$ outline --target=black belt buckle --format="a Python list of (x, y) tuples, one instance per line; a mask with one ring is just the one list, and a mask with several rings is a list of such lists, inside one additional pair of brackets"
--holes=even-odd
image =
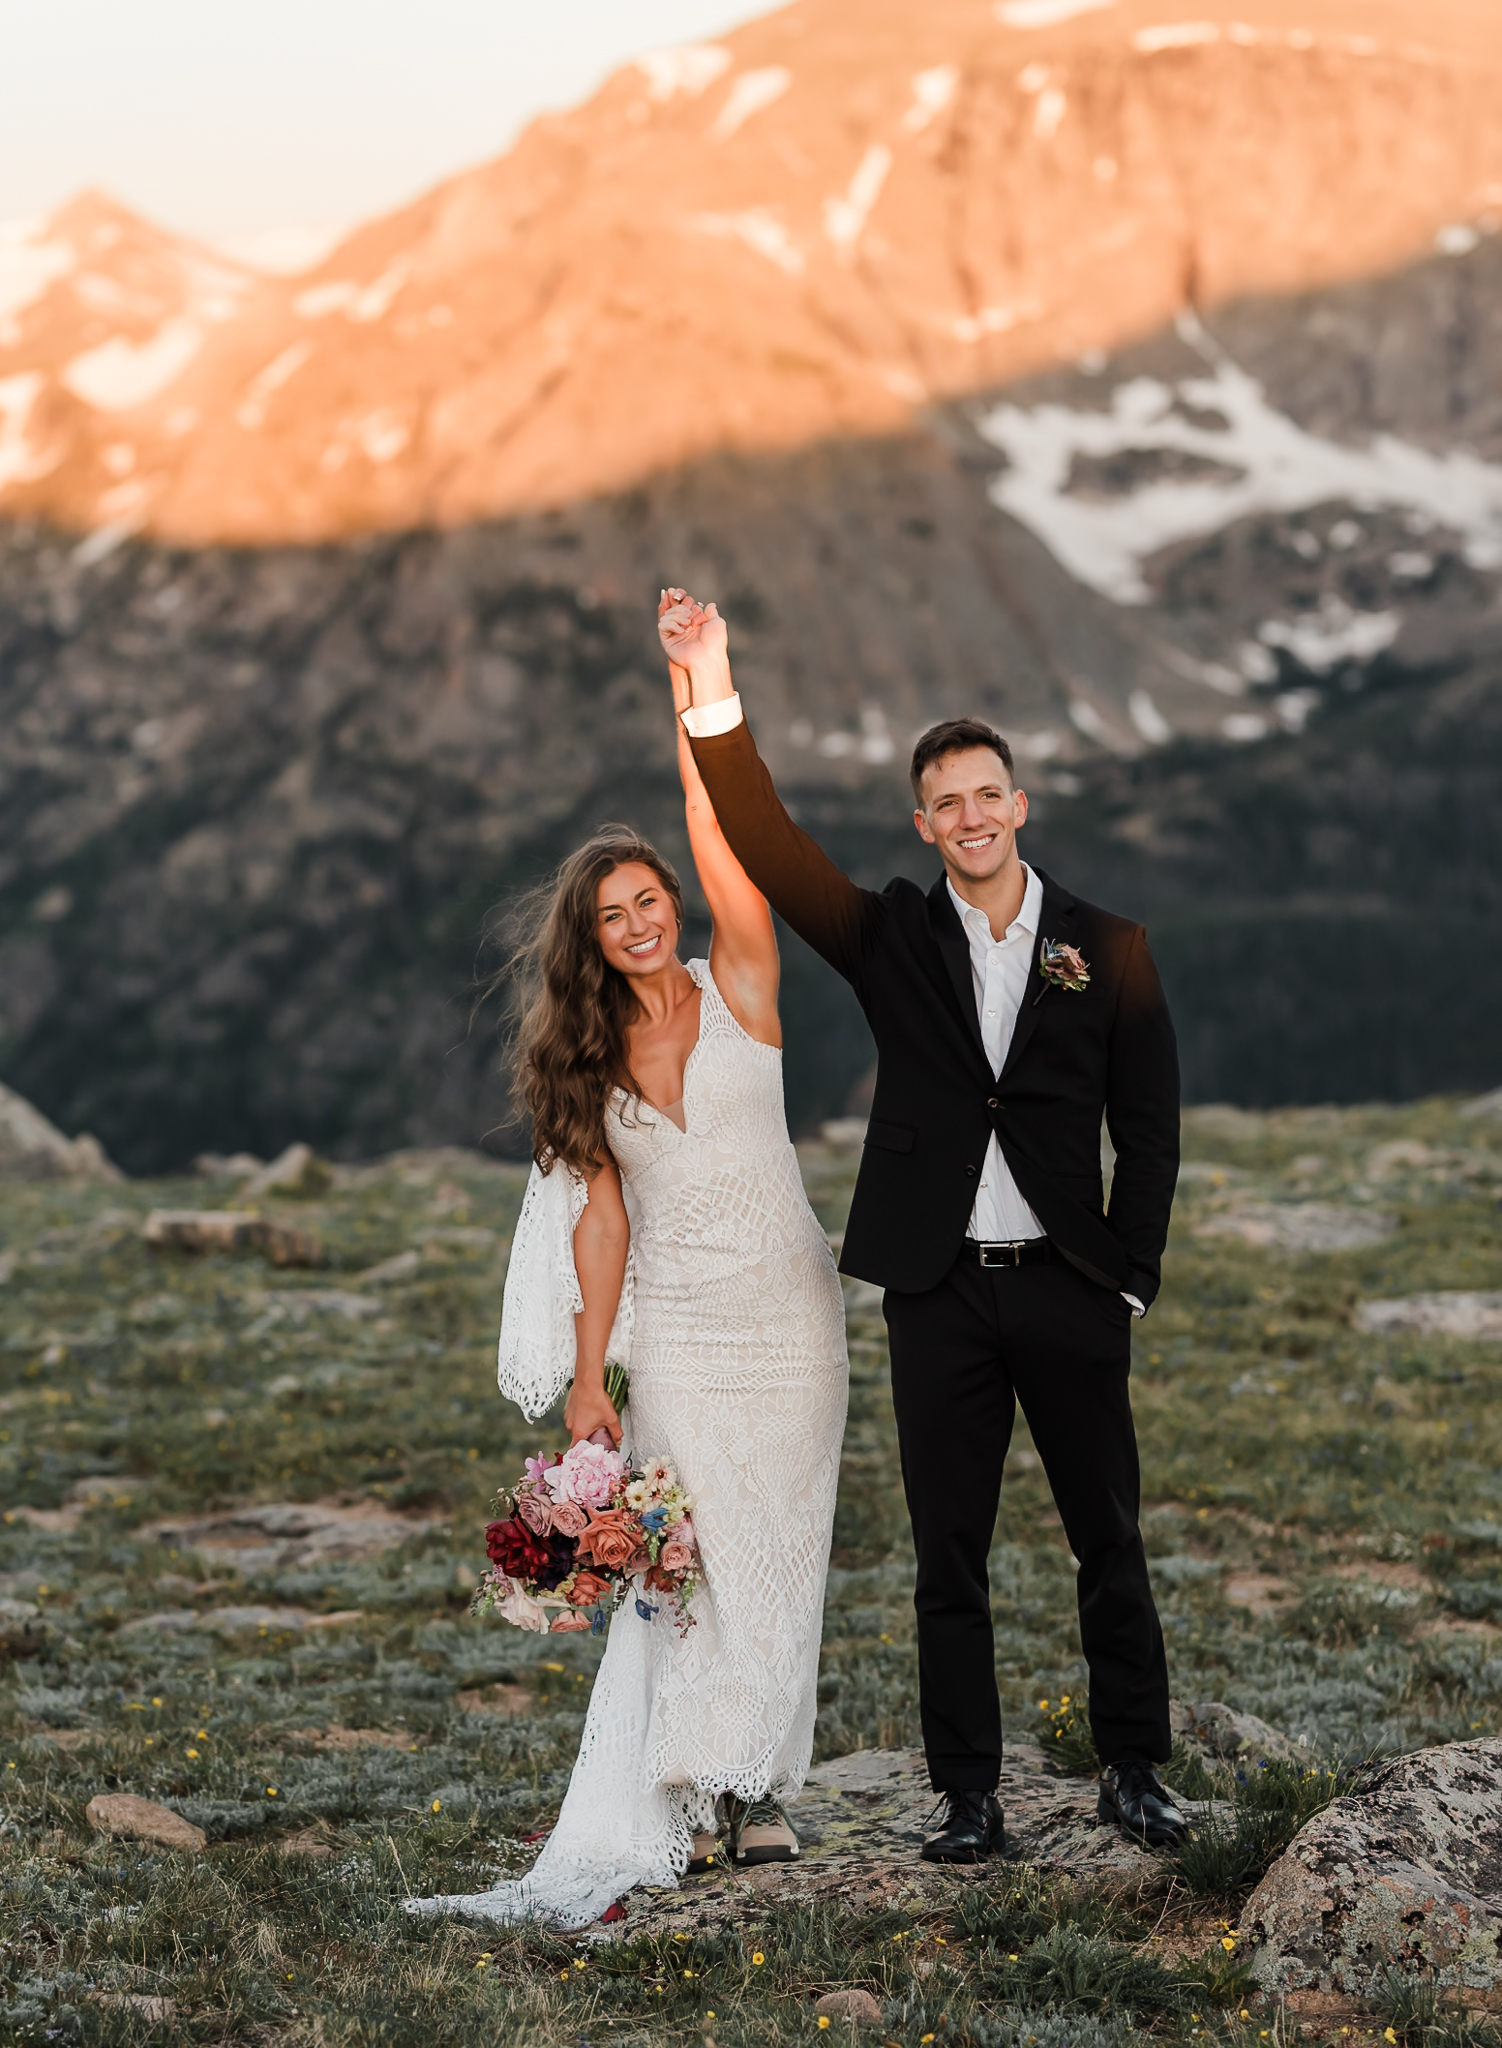
[(990, 1269), (1021, 1266), (1023, 1246), (1028, 1240), (997, 1243), (978, 1243), (979, 1264), (985, 1269)]

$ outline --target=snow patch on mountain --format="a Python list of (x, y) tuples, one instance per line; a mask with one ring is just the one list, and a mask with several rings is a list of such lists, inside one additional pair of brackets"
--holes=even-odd
[(730, 214), (704, 213), (690, 216), (685, 223), (690, 230), (720, 239), (737, 239), (792, 277), (800, 276), (805, 268), (805, 259), (785, 223), (769, 208), (757, 207)]
[(785, 67), (772, 66), (746, 72), (735, 80), (721, 110), (708, 132), (710, 141), (721, 142), (733, 137), (749, 118), (772, 104), (785, 94), (792, 82), (792, 72)]
[(916, 73), (911, 80), (913, 101), (902, 117), (901, 126), (908, 133), (920, 133), (950, 104), (960, 78), (959, 68), (953, 64), (935, 67)]
[[(1209, 373), (1170, 383), (1139, 376), (1114, 388), (1107, 409), (1084, 410), (1053, 402), (1030, 407), (1007, 403), (979, 410), (974, 421), (981, 436), (1006, 456), (1008, 465), (990, 484), (991, 501), (1032, 530), (1070, 574), (1121, 605), (1143, 605), (1151, 596), (1143, 565), (1161, 548), (1219, 530), (1248, 515), (1298, 512), (1332, 501), (1409, 510), (1464, 535), (1468, 558), (1478, 567), (1495, 566), (1502, 551), (1502, 468), (1463, 451), (1438, 455), (1384, 433), (1364, 447), (1345, 446), (1309, 432), (1270, 405), (1260, 384), (1230, 360), (1219, 356)], [(1114, 481), (1099, 480), (1110, 457), (1123, 458)]]
[(25, 220), (0, 224), (0, 328), (7, 326), (45, 294), (49, 286), (72, 269), (78, 260), (76, 251), (69, 241), (50, 238), (46, 220)]
[(696, 98), (729, 69), (733, 60), (730, 51), (721, 46), (700, 44), (674, 47), (648, 53), (636, 60), (637, 67), (648, 80), (649, 98), (658, 103), (666, 103), (680, 93)]
[(46, 475), (61, 458), (34, 446), (27, 436), (31, 411), (45, 381), (38, 373), (18, 373), (0, 380), (0, 490), (12, 483), (32, 481)]
[(994, 10), (996, 18), (1006, 26), (1027, 30), (1051, 27), (1083, 14), (1102, 11), (1115, 5), (1115, 0), (1000, 0)]
[(203, 328), (194, 320), (176, 319), (166, 321), (147, 341), (137, 344), (119, 335), (71, 360), (61, 379), (74, 394), (100, 411), (128, 410), (147, 402), (161, 392), (187, 367), (202, 346)]
[(871, 211), (880, 195), (893, 161), (891, 150), (881, 143), (868, 148), (856, 170), (844, 195), (825, 199), (823, 211), (825, 234), (843, 260), (850, 260)]

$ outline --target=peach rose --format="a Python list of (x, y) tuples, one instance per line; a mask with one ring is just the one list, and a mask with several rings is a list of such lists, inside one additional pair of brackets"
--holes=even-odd
[(573, 1501), (561, 1501), (550, 1508), (551, 1526), (553, 1531), (566, 1537), (574, 1538), (580, 1535), (587, 1525), (588, 1516), (585, 1510)]
[(680, 1541), (670, 1540), (662, 1546), (658, 1561), (661, 1567), (670, 1572), (680, 1572), (690, 1569), (696, 1562), (695, 1552), (690, 1546)]
[(576, 1575), (572, 1589), (568, 1596), (572, 1604), (578, 1607), (592, 1607), (610, 1591), (610, 1581), (598, 1574), (582, 1570)]
[(551, 1626), (551, 1632), (560, 1633), (587, 1631), (591, 1626), (590, 1621), (581, 1613), (564, 1611), (554, 1619)]
[(625, 1510), (611, 1509), (590, 1516), (586, 1527), (578, 1539), (578, 1553), (582, 1559), (593, 1562), (607, 1571), (621, 1570), (639, 1547), (636, 1533), (625, 1526)]

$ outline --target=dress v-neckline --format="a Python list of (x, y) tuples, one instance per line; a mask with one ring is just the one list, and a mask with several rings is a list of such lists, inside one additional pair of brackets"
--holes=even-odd
[[(672, 1129), (681, 1137), (687, 1137), (687, 1109), (690, 1074), (703, 1042), (704, 1032), (704, 1004), (708, 985), (712, 985), (712, 978), (707, 969), (703, 980), (694, 971), (694, 963), (683, 963), (701, 994), (699, 1025), (695, 1040), (686, 1057), (683, 1070), (681, 1094), (672, 1108), (680, 1109), (684, 1117), (681, 1125), (667, 1109), (643, 1095), (639, 1099), (645, 1107), (651, 1110), (660, 1123)], [(616, 1096), (627, 1097), (627, 1091), (617, 1086)]]

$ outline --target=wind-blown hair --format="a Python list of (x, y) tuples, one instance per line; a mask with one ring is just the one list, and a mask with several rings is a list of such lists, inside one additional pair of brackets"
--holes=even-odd
[(557, 1160), (590, 1178), (606, 1160), (605, 1112), (613, 1089), (622, 1085), (639, 1099), (641, 1091), (629, 1069), (626, 1037), (639, 1009), (628, 978), (606, 962), (599, 943), (597, 893), (601, 882), (625, 863), (642, 863), (656, 874), (682, 925), (683, 899), (678, 874), (654, 847), (627, 825), (607, 823), (565, 860), (555, 874), (523, 899), (512, 921), (515, 949), (497, 981), (511, 979), (520, 1013), (512, 1051), (513, 1093), (518, 1106), (530, 1117), (534, 1160), (545, 1173)]

